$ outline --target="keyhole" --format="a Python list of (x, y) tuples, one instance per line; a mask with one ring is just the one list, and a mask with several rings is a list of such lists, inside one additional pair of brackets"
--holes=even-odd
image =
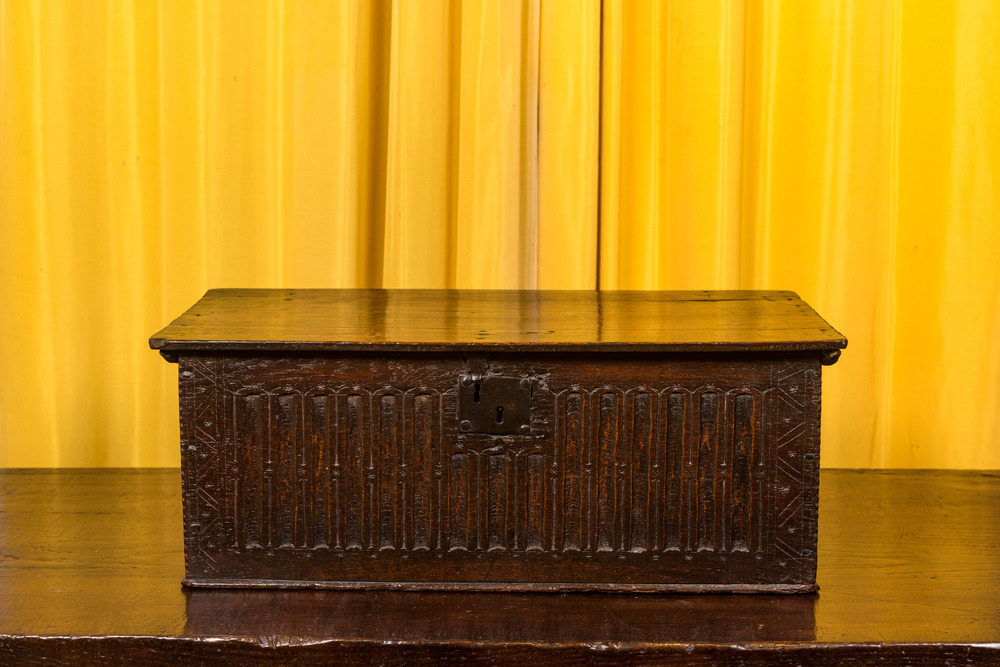
[(496, 419), (496, 423), (499, 423), (498, 424), (503, 422), (503, 412), (504, 408), (502, 406), (498, 406), (497, 408)]
[(476, 382), (474, 388), (474, 393), (473, 400), (476, 404), (480, 402), (480, 383)]

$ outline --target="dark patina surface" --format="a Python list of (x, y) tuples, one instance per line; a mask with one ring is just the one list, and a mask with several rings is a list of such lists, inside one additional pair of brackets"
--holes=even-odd
[(184, 569), (179, 470), (0, 470), (0, 665), (95, 664), (387, 664), (531, 664), (782, 665), (823, 664), (998, 665), (1000, 660), (1000, 479), (996, 473), (941, 471), (825, 471), (821, 472), (818, 595), (639, 595), (299, 590), (192, 589), (179, 585)]
[(815, 590), (821, 365), (834, 362), (847, 341), (791, 292), (486, 292), (415, 290), (214, 290), (150, 342), (179, 367), (187, 583), (194, 586), (566, 591), (807, 592)]

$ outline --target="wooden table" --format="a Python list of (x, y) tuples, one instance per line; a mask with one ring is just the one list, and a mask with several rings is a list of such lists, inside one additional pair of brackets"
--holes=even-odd
[(242, 663), (273, 664), (294, 659), (308, 663), (364, 662), (388, 664), (539, 661), (570, 664), (589, 662), (664, 664), (870, 664), (878, 659), (909, 664), (1000, 664), (1000, 473), (823, 470), (821, 484), (819, 594), (799, 596), (431, 593), (300, 591), (184, 590), (179, 583), (183, 575), (179, 471), (169, 470), (0, 471), (0, 663), (186, 664), (236, 659)]

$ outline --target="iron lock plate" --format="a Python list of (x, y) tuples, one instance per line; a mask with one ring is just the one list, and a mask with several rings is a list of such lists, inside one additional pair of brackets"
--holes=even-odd
[(459, 428), (462, 433), (480, 433), (493, 435), (530, 434), (531, 380), (524, 378), (462, 374), (459, 379)]

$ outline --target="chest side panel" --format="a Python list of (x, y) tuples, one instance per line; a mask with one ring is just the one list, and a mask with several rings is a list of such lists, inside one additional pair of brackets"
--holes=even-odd
[[(553, 355), (538, 358), (390, 357), (317, 358), (187, 357), (181, 359), (181, 380), (188, 577), (192, 580), (489, 583), (629, 585), (810, 583), (814, 575), (816, 482), (818, 478), (818, 362), (807, 360), (745, 359), (699, 360)], [(458, 411), (459, 378), (469, 375), (519, 378), (531, 384), (530, 432), (503, 436), (461, 432)]]

